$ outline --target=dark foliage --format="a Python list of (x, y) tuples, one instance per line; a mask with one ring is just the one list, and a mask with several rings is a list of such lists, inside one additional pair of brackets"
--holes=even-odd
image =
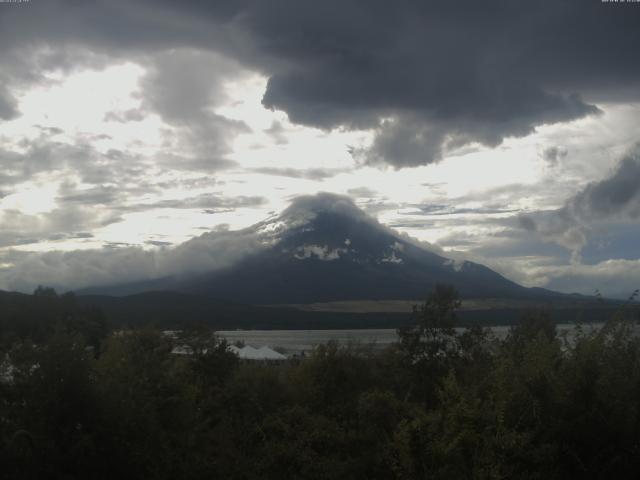
[[(455, 290), (439, 286), (414, 313), (415, 326), (399, 331), (399, 343), (381, 353), (358, 345), (324, 344), (300, 364), (272, 365), (241, 363), (208, 328), (192, 327), (173, 337), (154, 330), (127, 330), (107, 334), (99, 312), (77, 306), (72, 296), (59, 296), (49, 289), (40, 289), (21, 306), (3, 311), (0, 362), (0, 462), (3, 478), (289, 479), (546, 478), (636, 478), (640, 467), (640, 342), (630, 317), (634, 305), (622, 307), (604, 327), (594, 331), (577, 327), (571, 339), (560, 337), (547, 312), (529, 312), (505, 339), (495, 339), (488, 330), (476, 327), (462, 331), (454, 329), (459, 302)], [(171, 353), (177, 344), (190, 352), (186, 355)]]

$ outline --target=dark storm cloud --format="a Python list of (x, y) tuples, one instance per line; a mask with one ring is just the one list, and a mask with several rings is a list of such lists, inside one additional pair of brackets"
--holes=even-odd
[[(425, 164), (441, 157), (443, 149), (475, 141), (495, 146), (506, 136), (524, 136), (541, 124), (562, 122), (598, 112), (597, 108), (580, 97), (594, 88), (617, 88), (620, 77), (625, 84), (636, 84), (635, 48), (627, 40), (639, 37), (632, 18), (638, 11), (603, 10), (601, 3), (567, 2), (545, 5), (520, 2), (400, 2), (391, 7), (385, 2), (278, 2), (250, 2), (239, 8), (232, 24), (248, 33), (256, 49), (274, 61), (270, 64), (261, 63), (271, 76), (263, 102), (267, 106), (285, 110), (294, 122), (323, 127), (375, 127), (377, 134), (372, 151), (358, 152), (367, 163), (390, 163), (397, 167)], [(614, 38), (625, 39), (625, 44), (612, 59), (606, 44)], [(591, 82), (588, 72), (597, 77), (597, 84)]]
[(7, 47), (39, 42), (54, 45), (82, 45), (123, 57), (183, 47), (215, 50), (269, 76), (263, 104), (286, 111), (293, 122), (325, 128), (373, 128), (377, 134), (371, 150), (354, 152), (363, 162), (401, 167), (419, 165), (438, 160), (445, 150), (474, 142), (495, 146), (508, 136), (524, 136), (540, 125), (567, 121), (599, 112), (595, 104), (604, 101), (626, 101), (639, 98), (637, 48), (640, 37), (640, 11), (635, 4), (610, 4), (597, 1), (565, 0), (556, 2), (490, 1), (428, 2), (413, 0), (391, 3), (378, 0), (304, 1), (296, 0), (195, 2), (153, 1), (125, 2), (120, 0), (79, 3), (72, 1), (55, 0), (31, 3), (20, 8), (3, 9), (0, 38)]

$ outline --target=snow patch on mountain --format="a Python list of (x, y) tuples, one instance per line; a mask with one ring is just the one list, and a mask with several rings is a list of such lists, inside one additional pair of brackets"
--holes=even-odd
[(396, 252), (392, 251), (390, 255), (387, 255), (380, 260), (380, 262), (385, 263), (401, 264), (403, 263), (403, 259), (396, 256)]
[(403, 252), (405, 247), (402, 243), (396, 241), (389, 246), (390, 252), (386, 253), (377, 263), (382, 263), (403, 264), (403, 259), (399, 255)]
[(322, 246), (318, 245), (305, 245), (297, 248), (294, 254), (294, 257), (300, 260), (308, 259), (314, 257), (322, 261), (331, 261), (339, 259), (342, 255), (347, 253), (349, 249), (343, 248), (330, 249), (327, 245)]

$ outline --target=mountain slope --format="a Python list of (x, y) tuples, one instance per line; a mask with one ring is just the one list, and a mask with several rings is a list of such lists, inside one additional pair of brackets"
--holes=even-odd
[(250, 303), (304, 303), (343, 300), (372, 299), (370, 300), (423, 298), (436, 283), (453, 284), (463, 297), (526, 297), (538, 294), (522, 287), (481, 265), (469, 262), (459, 264), (426, 250), (366, 219), (359, 219), (341, 213), (321, 211), (308, 223), (288, 230), (273, 247), (246, 258), (232, 268), (197, 277), (175, 285), (179, 290)]
[(152, 290), (170, 290), (231, 301), (255, 304), (307, 303), (346, 300), (423, 299), (436, 283), (447, 283), (455, 286), (464, 298), (533, 298), (546, 299), (563, 295), (541, 289), (528, 289), (515, 283), (486, 267), (472, 262), (457, 263), (424, 248), (415, 242), (382, 225), (359, 209), (346, 197), (328, 194), (300, 197), (280, 215), (241, 232), (246, 238), (247, 232), (259, 239), (260, 248), (226, 268), (190, 276), (178, 276), (105, 288), (91, 289), (91, 293), (123, 295)]

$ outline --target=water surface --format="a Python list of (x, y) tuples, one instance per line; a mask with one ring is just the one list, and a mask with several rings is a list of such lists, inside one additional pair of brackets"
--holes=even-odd
[[(371, 345), (375, 348), (383, 348), (398, 340), (397, 331), (393, 329), (352, 329), (350, 330), (244, 330), (218, 331), (217, 333), (232, 343), (239, 341), (255, 347), (266, 346), (281, 349), (287, 355), (304, 352), (308, 353), (317, 346), (335, 340), (342, 344), (353, 343), (364, 345)], [(575, 334), (575, 324), (558, 324), (557, 328), (559, 336), (566, 335), (570, 340)], [(500, 339), (505, 338), (511, 327), (507, 326), (490, 327), (493, 334)], [(581, 327), (586, 332), (599, 328), (603, 324), (586, 324)], [(458, 332), (463, 332), (464, 328), (458, 328)]]

